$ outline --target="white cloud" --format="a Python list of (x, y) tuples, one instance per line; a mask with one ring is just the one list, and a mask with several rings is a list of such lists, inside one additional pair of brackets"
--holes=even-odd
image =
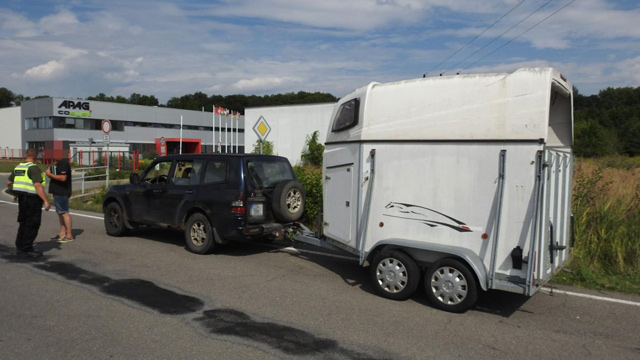
[(37, 80), (47, 80), (55, 77), (60, 75), (63, 70), (65, 69), (65, 65), (59, 61), (53, 60), (46, 63), (29, 69), (25, 72), (25, 76), (32, 79)]
[(425, 1), (397, 0), (393, 1), (355, 0), (346, 1), (340, 0), (331, 0), (308, 2), (303, 2), (295, 0), (229, 0), (220, 8), (212, 9), (211, 15), (247, 17), (259, 18), (323, 28), (334, 28), (358, 30), (369, 30), (388, 24), (404, 22), (414, 22), (419, 18), (421, 13), (427, 10), (430, 6), (429, 2)]
[(2, 29), (3, 34), (7, 34), (7, 37), (11, 36), (20, 37), (28, 37), (38, 35), (39, 31), (34, 23), (30, 22), (27, 18), (21, 15), (9, 10), (2, 9), (0, 12), (0, 29)]
[[(212, 3), (189, 0), (174, 2), (112, 0), (108, 2), (69, 2), (45, 15), (35, 16), (26, 6), (21, 10), (0, 9), (0, 77), (12, 91), (32, 96), (46, 91), (52, 95), (81, 97), (101, 93), (127, 96), (132, 92), (157, 96), (161, 101), (192, 92), (264, 94), (292, 91), (326, 91), (339, 96), (372, 81), (382, 82), (419, 77), (448, 56), (521, 0), (486, 1), (410, 0), (329, 0), (321, 2), (302, 2), (295, 0), (228, 0)], [(573, 4), (466, 71), (511, 71), (520, 66), (555, 66), (576, 83), (597, 91), (597, 86), (635, 85), (639, 83), (637, 67), (640, 36), (639, 7), (623, 10), (604, 0), (580, 0)], [(449, 68), (539, 6), (543, 2), (526, 2), (515, 12), (434, 72)], [(488, 48), (462, 63), (467, 66), (571, 0), (563, 0), (528, 21)]]
[(249, 91), (262, 90), (280, 86), (281, 85), (286, 83), (289, 84), (294, 84), (298, 83), (298, 79), (292, 78), (268, 77), (260, 77), (262, 78), (242, 79), (231, 85), (232, 88), (237, 90), (244, 91)]
[(57, 35), (61, 34), (72, 33), (76, 30), (76, 26), (79, 22), (75, 14), (74, 14), (68, 10), (62, 10), (55, 14), (48, 16), (43, 17), (39, 22), (39, 25), (42, 30), (48, 33)]

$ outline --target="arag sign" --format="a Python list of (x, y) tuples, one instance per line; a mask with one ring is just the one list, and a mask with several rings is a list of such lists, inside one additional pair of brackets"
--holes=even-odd
[(89, 101), (85, 101), (79, 100), (78, 101), (72, 100), (63, 100), (57, 105), (56, 112), (58, 115), (80, 117), (92, 117), (92, 112), (91, 107)]

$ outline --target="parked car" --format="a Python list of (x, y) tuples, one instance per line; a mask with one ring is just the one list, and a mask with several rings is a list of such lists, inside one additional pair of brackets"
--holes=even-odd
[(284, 226), (298, 220), (303, 214), (305, 203), (304, 189), (298, 181), (288, 160), (284, 157), (247, 154), (184, 154), (158, 157), (140, 174), (131, 174), (130, 184), (110, 186), (103, 202), (104, 221), (106, 232), (112, 236), (121, 236), (140, 225), (159, 227), (169, 227), (183, 230), (188, 249), (195, 253), (203, 254), (211, 252), (217, 245), (244, 238), (272, 239), (282, 236)]

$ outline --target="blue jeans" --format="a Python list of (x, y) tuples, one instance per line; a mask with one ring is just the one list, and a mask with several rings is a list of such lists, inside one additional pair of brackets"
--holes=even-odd
[(69, 197), (65, 195), (54, 195), (53, 197), (54, 201), (54, 205), (56, 209), (56, 213), (60, 215), (69, 212)]

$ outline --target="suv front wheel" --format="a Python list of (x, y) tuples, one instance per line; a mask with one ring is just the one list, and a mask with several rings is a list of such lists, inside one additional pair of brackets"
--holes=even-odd
[(127, 231), (124, 220), (124, 214), (122, 209), (118, 203), (114, 201), (107, 205), (104, 211), (104, 222), (106, 231), (108, 235), (117, 237), (125, 235)]
[(207, 217), (200, 213), (195, 213), (189, 217), (185, 227), (185, 238), (188, 249), (193, 252), (199, 254), (206, 254), (212, 251), (215, 244), (213, 232), (213, 229)]

